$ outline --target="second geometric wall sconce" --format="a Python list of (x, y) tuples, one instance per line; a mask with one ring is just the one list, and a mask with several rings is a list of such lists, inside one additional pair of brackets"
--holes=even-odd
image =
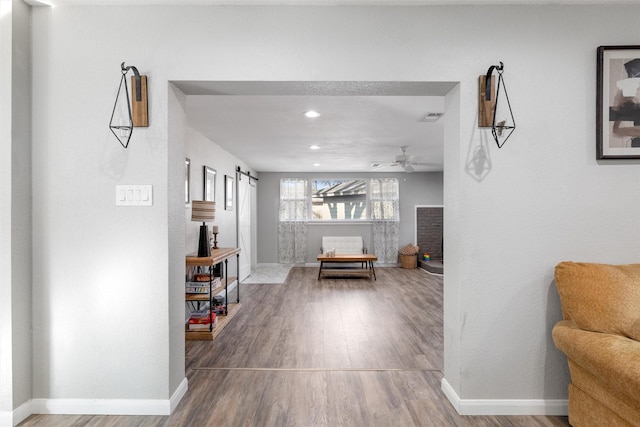
[[(133, 127), (148, 127), (147, 79), (147, 76), (141, 76), (135, 66), (125, 66), (124, 61), (121, 65), (121, 78), (109, 125), (110, 129), (124, 148), (127, 148), (133, 131)], [(130, 80), (134, 97), (130, 100), (126, 77), (129, 70), (133, 70), (134, 75)]]
[[(500, 149), (503, 146), (516, 128), (515, 121), (506, 89), (503, 78), (504, 65), (501, 61), (499, 65), (491, 65), (486, 74), (479, 77), (479, 106), (478, 127), (491, 127), (493, 138)], [(499, 75), (496, 89), (495, 78), (492, 74), (495, 69)]]

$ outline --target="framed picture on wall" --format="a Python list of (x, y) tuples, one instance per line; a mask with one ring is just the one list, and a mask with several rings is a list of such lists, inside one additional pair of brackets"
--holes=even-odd
[(233, 205), (234, 199), (233, 201), (234, 187), (234, 178), (225, 174), (225, 210), (233, 210)]
[(596, 149), (597, 159), (640, 159), (640, 45), (633, 46), (601, 46), (597, 48), (596, 141)]
[(185, 158), (185, 205), (189, 206), (190, 202), (190, 160), (189, 158)]
[(203, 166), (203, 174), (204, 178), (203, 189), (203, 201), (215, 201), (215, 186), (216, 170), (211, 168), (207, 166)]

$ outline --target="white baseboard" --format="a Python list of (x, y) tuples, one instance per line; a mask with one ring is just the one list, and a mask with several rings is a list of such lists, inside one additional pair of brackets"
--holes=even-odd
[[(32, 414), (32, 409), (31, 400), (21, 405), (13, 411), (13, 426), (15, 426), (27, 418)], [(5, 424), (0, 423), (1, 426)]]
[(21, 405), (17, 408), (10, 412), (0, 412), (0, 427), (12, 427), (17, 425), (23, 421), (32, 414), (31, 409), (31, 400)]
[(188, 390), (188, 381), (185, 377), (170, 399), (31, 399), (29, 411), (25, 417), (31, 414), (63, 414), (86, 415), (169, 415), (177, 406)]
[(441, 382), (441, 386), (442, 390), (453, 406), (456, 411), (461, 415), (495, 415), (518, 416), (528, 415), (533, 416), (564, 416), (568, 415), (568, 400), (564, 399), (461, 399), (444, 377)]
[(32, 409), (34, 414), (45, 414), (49, 415), (56, 414), (93, 415), (169, 415), (170, 411), (170, 404), (169, 400), (161, 399), (32, 399)]
[(188, 381), (186, 377), (185, 377), (177, 388), (173, 395), (171, 396), (170, 401), (170, 414), (174, 411), (188, 390)]

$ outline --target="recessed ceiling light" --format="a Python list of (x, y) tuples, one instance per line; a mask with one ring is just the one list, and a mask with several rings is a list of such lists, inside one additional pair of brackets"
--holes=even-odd
[(320, 166), (322, 164), (318, 163), (314, 163), (313, 166), (316, 167)]
[(317, 145), (313, 145), (309, 147), (309, 148), (313, 150), (317, 150), (321, 148)]
[(303, 114), (308, 118), (316, 118), (320, 116), (320, 113), (316, 111), (312, 110), (308, 110), (310, 111), (307, 111)]

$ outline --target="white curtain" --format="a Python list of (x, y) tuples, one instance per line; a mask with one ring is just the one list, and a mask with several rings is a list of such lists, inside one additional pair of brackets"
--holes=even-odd
[(374, 252), (381, 263), (396, 263), (398, 258), (399, 236), (399, 184), (397, 179), (393, 178), (375, 178), (371, 180), (371, 192), (370, 196), (371, 212), (371, 217), (373, 225)]
[(279, 258), (279, 263), (305, 263), (307, 255), (308, 225), (309, 215), (309, 191), (307, 179), (281, 179), (280, 184), (280, 200), (279, 213), (278, 236), (279, 240), (278, 244)]

